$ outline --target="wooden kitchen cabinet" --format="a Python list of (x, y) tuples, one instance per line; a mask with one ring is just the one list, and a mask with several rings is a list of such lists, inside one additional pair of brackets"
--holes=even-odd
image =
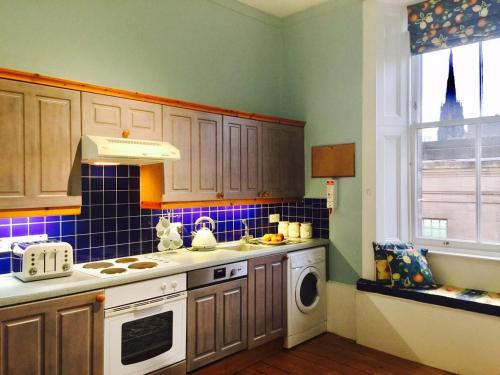
[(262, 176), (262, 196), (269, 198), (279, 198), (300, 197), (304, 196), (304, 135), (303, 128), (270, 123), (263, 123), (262, 128), (263, 139), (262, 152), (263, 165)]
[(82, 94), (82, 130), (84, 135), (90, 135), (136, 139), (158, 141), (162, 141), (162, 128), (161, 105), (159, 104), (104, 95), (84, 92)]
[(286, 293), (287, 289), (286, 254), (279, 254), (251, 259), (248, 262), (248, 348), (250, 349), (284, 336), (286, 328)]
[(231, 281), (198, 289), (188, 292), (187, 321), (187, 369), (191, 371), (205, 365), (239, 351), (244, 350), (247, 346), (247, 278)]
[(250, 199), (259, 197), (261, 192), (262, 184), (262, 126), (261, 122), (242, 118), (224, 116), (224, 130), (223, 134), (224, 144), (223, 149), (224, 159), (223, 157), (224, 198), (231, 199)]
[(0, 147), (3, 161), (0, 165), (0, 210), (81, 206), (80, 158), (77, 151), (81, 135), (80, 100), (80, 93), (77, 91), (0, 79)]
[(103, 373), (103, 341), (104, 309), (102, 303), (96, 301), (96, 296), (104, 291), (94, 291), (75, 295), (19, 305), (0, 309), (0, 375), (26, 375), (30, 374), (63, 375), (67, 374), (76, 375), (99, 375)]
[(219, 199), (223, 190), (222, 183), (222, 115), (164, 106), (163, 111), (163, 124), (164, 134), (163, 139), (178, 148), (181, 156), (181, 160), (168, 160), (164, 162), (164, 189), (163, 202), (182, 201), (198, 201)]

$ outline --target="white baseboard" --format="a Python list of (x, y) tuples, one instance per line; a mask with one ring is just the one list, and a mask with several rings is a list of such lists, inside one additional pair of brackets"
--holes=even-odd
[(356, 294), (356, 286), (332, 281), (328, 281), (326, 289), (327, 301), (327, 331), (354, 340), (356, 339), (356, 302), (355, 298)]
[(359, 344), (392, 354), (397, 356), (462, 375), (500, 375), (500, 318), (492, 316), (439, 306), (372, 293), (356, 291), (356, 339)]

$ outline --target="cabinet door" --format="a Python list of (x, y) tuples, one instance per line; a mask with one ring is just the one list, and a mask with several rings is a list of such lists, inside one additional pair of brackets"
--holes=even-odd
[(263, 149), (262, 153), (263, 161), (263, 186), (262, 188), (264, 197), (283, 197), (283, 191), (285, 187), (283, 179), (283, 170), (288, 157), (288, 150), (286, 150), (286, 141), (282, 138), (286, 134), (283, 129), (282, 125), (267, 123), (263, 123)]
[(27, 127), (26, 142), (26, 169), (30, 175), (27, 179), (27, 192), (36, 207), (49, 207), (81, 205), (80, 155), (76, 155), (81, 136), (80, 101), (80, 93), (75, 91), (49, 87), (34, 85), (33, 89), (34, 111)]
[(102, 304), (96, 301), (96, 296), (103, 291), (97, 291), (26, 304), (0, 309), (0, 374), (5, 375), (46, 374), (65, 375), (63, 374), (99, 375), (103, 373), (103, 338), (104, 312)]
[(91, 135), (114, 137), (126, 137), (134, 139), (139, 139), (161, 141), (162, 136), (161, 105), (152, 103), (84, 92), (82, 95), (82, 111), (83, 133)]
[(46, 314), (43, 312), (31, 312), (28, 310), (20, 309), (18, 316), (11, 314), (6, 315), (0, 310), (1, 325), (0, 338), (0, 374), (5, 375), (19, 375), (32, 374), (41, 375), (45, 373), (46, 364), (45, 361), (45, 336)]
[(218, 286), (213, 286), (195, 290), (188, 293), (187, 315), (187, 364), (188, 372), (214, 361), (218, 358), (217, 329), (218, 321), (217, 317), (218, 293)]
[(0, 166), (0, 209), (15, 209), (72, 206), (81, 205), (80, 163), (77, 151), (81, 135), (80, 104), (80, 93), (76, 91), (5, 80), (0, 80), (0, 144), (5, 159), (10, 161)]
[(305, 193), (305, 189), (304, 185), (305, 183), (304, 160), (305, 156), (304, 151), (304, 129), (300, 127), (287, 126), (285, 130), (286, 135), (284, 138), (286, 141), (286, 150), (288, 150), (287, 155), (284, 162), (286, 166), (284, 169), (284, 176), (283, 181), (285, 181), (285, 185), (283, 189), (283, 197), (303, 197)]
[(187, 332), (187, 369), (191, 371), (246, 348), (247, 344), (247, 278), (232, 281), (191, 291), (188, 293)]
[(236, 199), (247, 198), (249, 199), (258, 197), (262, 184), (261, 178), (262, 174), (262, 126), (260, 122), (253, 120), (224, 116), (224, 145), (223, 149), (224, 159), (224, 198), (231, 198)]
[(223, 357), (247, 348), (247, 279), (240, 279), (221, 284), (221, 288), (219, 292), (219, 302), (218, 317), (219, 321), (218, 330), (218, 350)]
[(263, 158), (263, 185), (262, 189), (265, 197), (275, 197), (279, 198), (294, 197), (302, 197), (304, 194), (304, 145), (303, 128), (269, 123), (263, 123), (263, 148), (262, 152)]
[(181, 201), (192, 201), (213, 200), (217, 199), (222, 191), (222, 116), (220, 115), (164, 106), (163, 111), (164, 140), (172, 144), (180, 150), (181, 160), (169, 160), (164, 163), (164, 202)]
[(2, 158), (4, 162), (0, 163), (0, 204), (1, 208), (14, 207), (23, 201), (26, 193), (25, 188), (25, 140), (24, 135), (26, 132), (27, 121), (25, 108), (26, 102), (26, 93), (27, 85), (19, 82), (4, 80), (0, 80), (0, 148), (2, 151)]
[(284, 258), (284, 254), (255, 258), (249, 260), (248, 265), (249, 269), (248, 282), (248, 349), (253, 348), (283, 336), (285, 331), (286, 321), (286, 270)]
[(92, 298), (81, 297), (81, 306), (76, 300), (68, 301), (65, 307), (61, 306), (56, 309), (56, 318), (58, 323), (55, 328), (55, 339), (57, 343), (57, 347), (56, 354), (57, 358), (56, 367), (56, 374), (84, 375), (93, 374), (101, 374), (103, 365), (103, 338), (102, 309), (95, 309), (95, 304)]

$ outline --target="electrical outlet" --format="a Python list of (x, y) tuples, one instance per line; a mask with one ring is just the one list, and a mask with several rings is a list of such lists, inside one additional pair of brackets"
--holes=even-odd
[(270, 214), (269, 217), (269, 223), (276, 223), (280, 221), (280, 214)]

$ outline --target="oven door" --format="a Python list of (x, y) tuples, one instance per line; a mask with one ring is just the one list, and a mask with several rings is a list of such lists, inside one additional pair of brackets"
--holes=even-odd
[(186, 356), (186, 292), (182, 292), (171, 295), (105, 310), (105, 374), (112, 375), (141, 375), (184, 360)]

